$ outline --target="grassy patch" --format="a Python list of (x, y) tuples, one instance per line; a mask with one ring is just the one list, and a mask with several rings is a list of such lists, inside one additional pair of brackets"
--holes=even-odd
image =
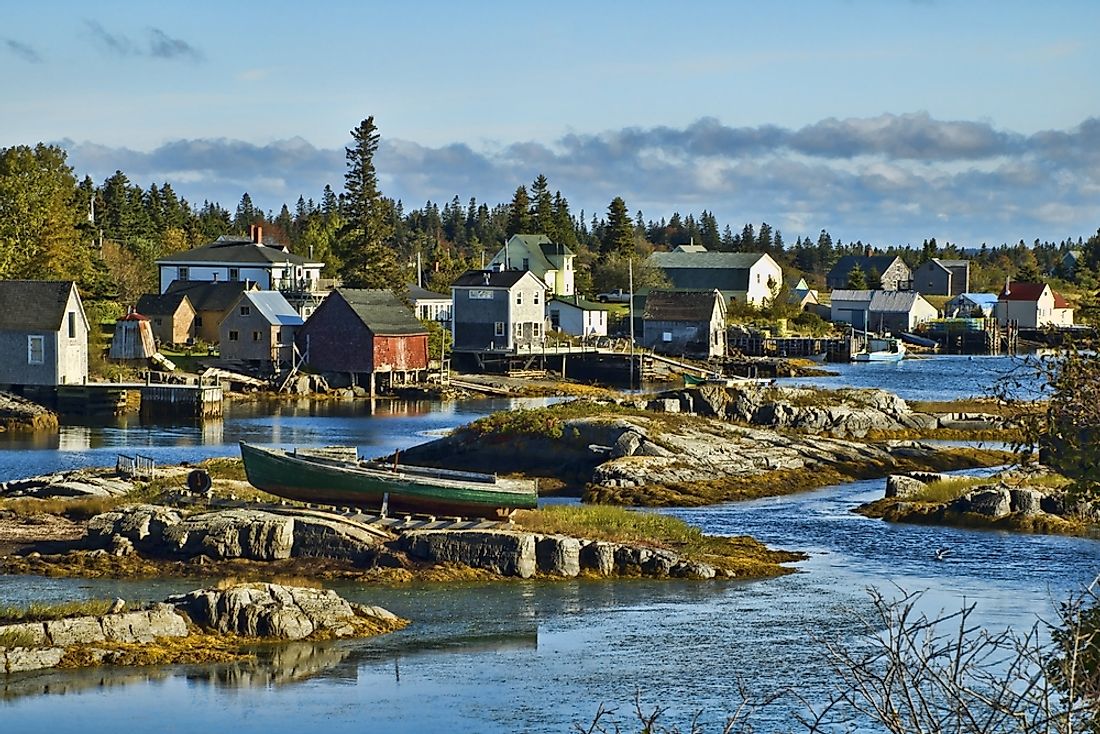
[(44, 514), (64, 516), (74, 520), (85, 520), (98, 514), (109, 511), (124, 503), (132, 502), (131, 499), (116, 497), (93, 497), (91, 498), (60, 498), (50, 499), (18, 498), (0, 501), (0, 509), (6, 510), (21, 518), (26, 518)]
[(242, 459), (231, 457), (224, 457), (204, 460), (198, 466), (208, 472), (212, 479), (219, 479), (241, 481), (247, 480)]
[(631, 412), (617, 405), (596, 403), (588, 400), (577, 400), (539, 408), (499, 411), (472, 422), (466, 429), (478, 435), (523, 435), (562, 438), (564, 430), (563, 424), (566, 420), (601, 416), (609, 416)]
[(24, 630), (6, 630), (0, 632), (0, 649), (9, 648), (18, 648), (33, 647), (36, 641), (35, 636)]
[(1097, 528), (1077, 520), (1070, 520), (1052, 514), (1026, 515), (1014, 513), (997, 518), (973, 513), (962, 513), (948, 510), (941, 504), (917, 503), (892, 498), (875, 501), (857, 508), (856, 512), (867, 517), (882, 519), (891, 522), (958, 527), (972, 529), (985, 529), (1037, 534), (1093, 537), (1097, 535)]
[(924, 489), (905, 495), (905, 500), (910, 502), (931, 503), (941, 504), (954, 501), (976, 487), (991, 482), (991, 478), (969, 477), (958, 477), (927, 483)]
[(766, 577), (791, 572), (781, 564), (805, 559), (803, 554), (769, 549), (751, 537), (719, 537), (704, 535), (700, 529), (675, 518), (655, 513), (632, 511), (621, 507), (599, 506), (553, 506), (516, 513), (516, 522), (522, 529), (547, 534), (556, 534), (635, 545), (643, 545), (670, 550), (690, 560), (709, 564), (718, 568), (733, 571), (740, 577)]
[(69, 617), (92, 616), (98, 616), (108, 613), (113, 605), (113, 601), (97, 600), (84, 600), (51, 604), (33, 603), (26, 607), (0, 606), (0, 624), (11, 624), (55, 620)]
[(1010, 418), (1025, 413), (1039, 412), (1045, 409), (1045, 405), (1041, 403), (1009, 403), (991, 398), (973, 398), (950, 401), (924, 401), (916, 400), (907, 402), (911, 409), (917, 412), (936, 414), (963, 413), (985, 413)]

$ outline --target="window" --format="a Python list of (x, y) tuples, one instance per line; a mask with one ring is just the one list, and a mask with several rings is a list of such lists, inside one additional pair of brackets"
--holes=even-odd
[(557, 308), (550, 311), (550, 317), (551, 327), (554, 329), (560, 329), (560, 312)]
[(240, 316), (250, 316), (250, 307), (246, 305), (240, 307)]
[(229, 330), (229, 341), (234, 342), (238, 341), (239, 337), (238, 331), (234, 330)]
[(504, 322), (495, 322), (495, 328), (494, 332), (495, 336), (504, 336), (505, 332), (504, 327)]
[(76, 338), (76, 316), (75, 312), (69, 312), (67, 315), (68, 338), (72, 339)]
[(253, 331), (252, 334), (252, 341), (255, 342), (259, 342), (261, 339), (261, 332), (259, 331)]
[(532, 336), (536, 338), (540, 336), (541, 325), (537, 322), (532, 324)]
[(177, 279), (183, 281), (189, 280), (189, 267), (179, 267)]
[(667, 331), (662, 332), (662, 341), (667, 343), (672, 341), (672, 333)]
[(522, 261), (522, 269), (526, 271), (530, 269), (529, 260), (529, 258), (523, 258)]
[(162, 319), (160, 318), (154, 318), (154, 323), (157, 327), (162, 326)]
[(514, 324), (514, 334), (516, 338), (522, 337), (523, 329), (523, 325), (518, 322)]
[(523, 295), (522, 291), (517, 291), (516, 294), (516, 305), (522, 305), (523, 303)]
[(230, 281), (239, 281), (239, 268), (229, 268), (228, 272), (228, 276)]
[(533, 297), (533, 304), (538, 305), (540, 302), (540, 296), (538, 291), (535, 291)]
[(194, 324), (195, 328), (202, 327), (202, 317), (200, 316), (196, 316), (194, 320)]
[(41, 335), (28, 335), (28, 364), (35, 365), (39, 365), (44, 364), (45, 360), (44, 350), (45, 342), (45, 337)]

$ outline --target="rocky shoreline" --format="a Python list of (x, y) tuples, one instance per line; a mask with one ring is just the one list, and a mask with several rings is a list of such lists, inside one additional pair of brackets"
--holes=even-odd
[(57, 415), (39, 404), (11, 393), (0, 391), (0, 432), (9, 431), (56, 431), (59, 425)]
[(261, 641), (322, 640), (372, 636), (397, 630), (408, 624), (383, 608), (348, 602), (332, 591), (272, 584), (242, 584), (223, 589), (205, 588), (170, 597), (162, 602), (131, 609), (119, 598), (105, 614), (68, 616), (59, 618), (0, 624), (0, 661), (6, 674), (57, 667), (70, 668), (104, 664), (115, 665), (169, 664), (234, 660), (248, 655), (244, 648)]

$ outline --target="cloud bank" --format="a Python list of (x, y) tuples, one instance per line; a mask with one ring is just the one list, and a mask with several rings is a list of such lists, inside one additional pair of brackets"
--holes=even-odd
[[(1100, 226), (1100, 118), (1089, 118), (1073, 129), (1044, 131), (1029, 135), (1000, 130), (985, 122), (935, 120), (924, 112), (868, 118), (826, 119), (795, 130), (775, 126), (731, 127), (706, 117), (683, 128), (627, 128), (593, 134), (570, 133), (553, 142), (524, 141), (478, 150), (462, 142), (434, 148), (384, 136), (375, 161), (383, 191), (414, 208), (429, 200), (444, 204), (457, 194), (464, 204), (471, 196), (490, 204), (509, 200), (516, 187), (543, 173), (569, 199), (574, 213), (603, 214), (613, 196), (623, 196), (632, 212), (641, 209), (648, 220), (709, 210), (737, 230), (745, 222), (765, 221), (782, 230), (787, 241), (825, 229), (846, 241), (857, 239), (882, 245), (918, 242), (929, 236), (966, 245), (1087, 236)], [(284, 202), (292, 206), (300, 194), (317, 200), (325, 183), (343, 189), (344, 149), (319, 149), (298, 138), (261, 145), (226, 139), (179, 140), (145, 152), (63, 141), (78, 174), (90, 173), (98, 182), (120, 168), (136, 183), (167, 181), (190, 201), (217, 200), (232, 210), (245, 190), (262, 207), (277, 210)]]

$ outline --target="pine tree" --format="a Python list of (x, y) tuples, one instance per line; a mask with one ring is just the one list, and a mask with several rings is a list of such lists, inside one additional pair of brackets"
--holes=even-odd
[(846, 287), (852, 290), (862, 290), (867, 289), (866, 277), (864, 272), (861, 267), (857, 263), (849, 272)]
[(532, 224), (534, 232), (544, 234), (554, 241), (559, 241), (556, 225), (553, 214), (553, 200), (548, 187), (548, 181), (544, 175), (539, 174), (531, 186), (531, 204)]
[(388, 289), (399, 292), (404, 289), (405, 281), (391, 242), (392, 232), (391, 207), (379, 191), (373, 157), (378, 148), (379, 136), (372, 116), (364, 120), (351, 133), (354, 143), (353, 147), (346, 149), (345, 195), (343, 204), (345, 224), (341, 234), (340, 256), (342, 261), (340, 275), (346, 287)]
[(608, 209), (608, 220), (601, 243), (600, 252), (601, 260), (613, 255), (621, 257), (631, 257), (634, 253), (634, 228), (625, 201), (620, 197), (615, 197), (611, 202)]
[(530, 208), (530, 200), (526, 188), (521, 185), (515, 191), (510, 208), (510, 213), (505, 233), (506, 239), (518, 234), (528, 234), (533, 232), (533, 223)]

